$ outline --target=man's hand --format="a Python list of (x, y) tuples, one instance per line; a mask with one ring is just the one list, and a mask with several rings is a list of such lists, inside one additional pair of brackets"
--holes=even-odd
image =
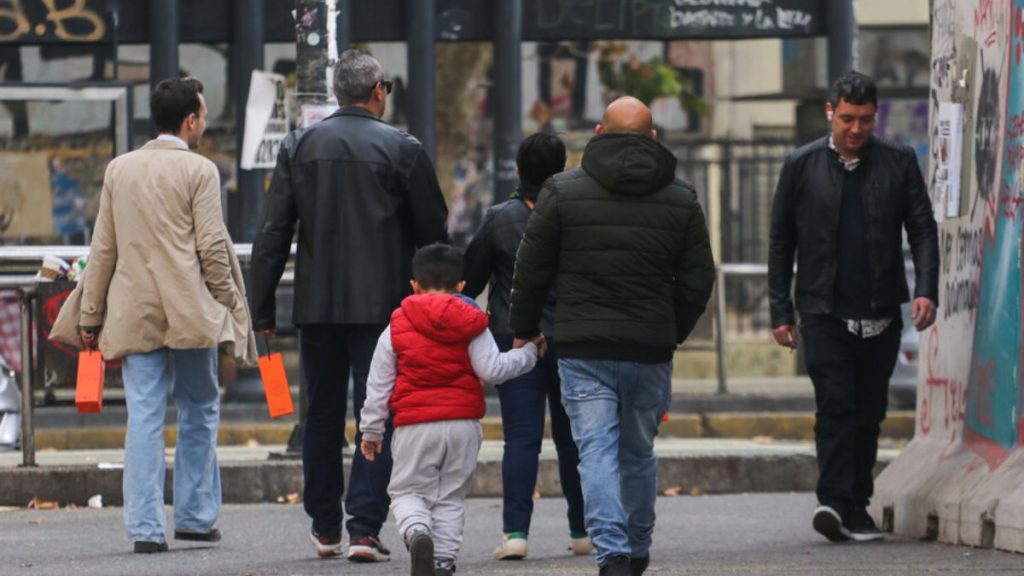
[(547, 348), (547, 344), (545, 336), (541, 334), (531, 340), (537, 348), (538, 352), (538, 357), (542, 357), (546, 354)]
[(773, 336), (777, 344), (781, 346), (793, 349), (797, 348), (798, 334), (796, 326), (791, 324), (784, 325), (773, 328)]
[(88, 350), (95, 350), (98, 345), (99, 329), (80, 329), (79, 332), (82, 343), (82, 348)]
[(276, 328), (270, 328), (257, 331), (255, 335), (266, 338), (272, 338), (276, 337)]
[(936, 308), (935, 304), (930, 298), (924, 297), (916, 297), (912, 303), (912, 319), (916, 330), (920, 332), (926, 329), (932, 325), (936, 318)]
[(374, 462), (376, 455), (380, 453), (382, 449), (382, 441), (374, 441), (362, 440), (360, 448), (361, 452), (367, 461)]

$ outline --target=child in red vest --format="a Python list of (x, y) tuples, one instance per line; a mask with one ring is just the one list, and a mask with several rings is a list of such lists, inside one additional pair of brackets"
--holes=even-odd
[(380, 451), (386, 419), (393, 414), (394, 432), (392, 446), (394, 463), (388, 491), (398, 528), (411, 554), (411, 576), (447, 576), (453, 573), (464, 530), (465, 502), (482, 440), (480, 420), (486, 411), (483, 383), (498, 384), (532, 370), (544, 348), (543, 336), (526, 343), (523, 347), (501, 353), (488, 328), (488, 317), (473, 300), (460, 294), (463, 287), (463, 255), (457, 248), (435, 243), (418, 250), (412, 261), (414, 295), (405, 298), (377, 342), (367, 382), (367, 396), (360, 415), (361, 452), (371, 462)]

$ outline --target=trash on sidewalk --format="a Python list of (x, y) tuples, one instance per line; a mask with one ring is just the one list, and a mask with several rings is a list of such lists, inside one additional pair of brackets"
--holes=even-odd
[(667, 497), (673, 497), (681, 495), (683, 491), (683, 486), (674, 486), (668, 488), (663, 491), (663, 495)]
[(92, 496), (88, 500), (88, 507), (90, 508), (99, 509), (103, 508), (102, 495), (97, 494)]
[(766, 435), (757, 435), (752, 438), (753, 442), (757, 444), (769, 444), (774, 443), (775, 439), (773, 437)]
[(31, 499), (27, 504), (26, 507), (30, 509), (45, 510), (56, 510), (60, 508), (59, 502), (46, 500), (36, 496)]
[(101, 462), (96, 466), (102, 470), (108, 470), (123, 469), (125, 464), (121, 463), (105, 462)]

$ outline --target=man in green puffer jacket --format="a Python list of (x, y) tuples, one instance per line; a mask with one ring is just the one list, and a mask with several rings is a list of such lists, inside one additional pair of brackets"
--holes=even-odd
[(623, 97), (610, 104), (583, 155), (581, 167), (552, 177), (543, 187), (518, 252), (512, 292), (511, 323), (519, 344), (536, 335), (549, 288), (556, 287), (558, 295), (554, 333), (559, 349), (562, 396), (579, 450), (587, 529), (596, 547), (601, 576), (641, 575), (648, 565), (654, 518), (657, 464), (652, 442), (670, 401), (673, 351), (689, 335), (709, 299), (714, 280), (714, 266), (704, 217), (693, 187), (675, 176), (676, 160), (669, 150), (656, 141), (649, 108), (634, 98)]

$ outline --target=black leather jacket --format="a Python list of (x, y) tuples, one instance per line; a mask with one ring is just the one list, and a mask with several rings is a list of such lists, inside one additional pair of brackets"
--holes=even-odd
[[(786, 159), (781, 172), (772, 208), (769, 260), (769, 279), (772, 326), (796, 324), (791, 292), (795, 252), (797, 261), (796, 304), (802, 314), (832, 314), (836, 266), (837, 233), (844, 170), (837, 153), (829, 148), (827, 136), (795, 150)], [(860, 151), (861, 188), (867, 229), (866, 238), (871, 278), (871, 305), (875, 310), (896, 306), (909, 300), (902, 244), (902, 228), (906, 228), (914, 264), (916, 297), (927, 297), (938, 305), (938, 280), (939, 264), (937, 227), (933, 217), (932, 208), (916, 158), (911, 149), (881, 138), (871, 138)]]
[[(531, 212), (518, 190), (513, 197), (488, 209), (480, 228), (474, 236), (466, 250), (465, 265), (465, 286), (463, 293), (475, 299), (489, 283), (488, 304), (491, 331), (496, 334), (509, 334), (513, 332), (510, 322), (511, 292), (517, 253)], [(553, 338), (554, 331), (555, 295), (552, 289), (544, 306), (540, 326), (541, 331), (549, 338)]]
[(410, 293), (411, 261), (415, 248), (447, 239), (447, 208), (430, 161), (417, 139), (384, 123), (367, 110), (349, 107), (306, 129), (291, 132), (281, 145), (273, 178), (266, 196), (263, 223), (253, 244), (251, 309), (255, 331), (275, 326), (275, 291), (284, 269), (297, 223), (298, 229), (293, 320), (296, 325), (320, 323), (339, 324), (386, 324), (403, 297)]

